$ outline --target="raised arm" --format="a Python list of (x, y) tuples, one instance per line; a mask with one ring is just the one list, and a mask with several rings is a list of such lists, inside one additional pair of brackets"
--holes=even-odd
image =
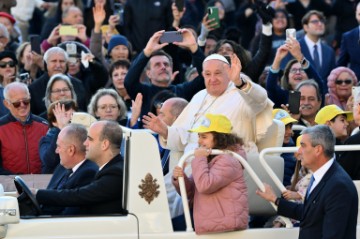
[(149, 40), (146, 46), (142, 52), (137, 56), (131, 65), (125, 78), (124, 84), (127, 91), (131, 98), (135, 100), (137, 93), (144, 93), (140, 91), (142, 85), (140, 81), (140, 77), (146, 65), (149, 60), (152, 53), (165, 47), (168, 43), (159, 44), (159, 40), (162, 35), (164, 31), (165, 30), (162, 30), (155, 33), (154, 34)]

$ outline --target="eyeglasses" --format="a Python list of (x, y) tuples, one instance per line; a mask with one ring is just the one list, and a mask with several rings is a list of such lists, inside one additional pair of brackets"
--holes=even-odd
[(30, 103), (30, 99), (32, 98), (27, 98), (29, 99), (19, 100), (21, 101), (11, 102), (12, 101), (8, 100), (7, 99), (8, 103), (12, 104), (14, 108), (19, 108), (21, 105), (22, 103), (24, 106), (28, 106)]
[(326, 21), (322, 19), (320, 20), (312, 20), (308, 22), (315, 25), (322, 23), (323, 25), (325, 22)]
[(290, 68), (290, 73), (295, 74), (298, 72), (300, 73), (304, 73), (305, 72), (304, 69), (300, 68), (292, 68), (291, 70)]
[(0, 64), (0, 68), (6, 68), (6, 66), (13, 67), (17, 66), (16, 65), (14, 61), (5, 62), (1, 61)]
[(109, 108), (111, 110), (119, 109), (118, 105), (112, 104), (114, 105), (101, 105), (97, 107), (99, 110), (104, 111), (108, 109)]
[(55, 94), (59, 94), (63, 92), (64, 93), (66, 93), (70, 91), (70, 89), (68, 88), (62, 88), (64, 89), (60, 89), (52, 90), (51, 93)]
[(347, 85), (352, 84), (352, 80), (350, 79), (347, 79), (343, 80), (335, 80), (335, 84), (340, 85), (344, 84), (345, 83)]
[(286, 19), (286, 16), (282, 15), (275, 15), (274, 19)]

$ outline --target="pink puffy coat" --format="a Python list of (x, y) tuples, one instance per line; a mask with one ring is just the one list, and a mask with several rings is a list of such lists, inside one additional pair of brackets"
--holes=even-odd
[[(185, 177), (187, 192), (190, 199), (193, 195), (194, 201), (193, 209), (195, 229), (196, 233), (201, 234), (215, 232), (231, 231), (241, 229), (246, 229), (248, 225), (248, 194), (243, 172), (243, 167), (237, 159), (228, 154), (215, 156), (209, 164), (206, 157), (195, 158), (192, 162), (192, 177), (189, 178)], [(175, 184), (178, 190), (178, 183)]]

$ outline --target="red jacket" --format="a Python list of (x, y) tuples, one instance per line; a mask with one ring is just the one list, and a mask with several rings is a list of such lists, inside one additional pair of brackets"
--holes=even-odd
[(0, 119), (0, 175), (9, 174), (37, 174), (41, 173), (41, 163), (38, 148), (41, 137), (45, 136), (48, 129), (47, 121), (37, 116), (31, 114), (25, 123), (23, 124), (17, 120), (9, 113)]

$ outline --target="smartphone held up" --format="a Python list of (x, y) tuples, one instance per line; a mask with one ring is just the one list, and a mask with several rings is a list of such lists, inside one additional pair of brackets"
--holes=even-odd
[(212, 28), (215, 29), (220, 27), (219, 11), (218, 7), (208, 7), (207, 12), (208, 10), (208, 20), (212, 20), (213, 21), (212, 24)]
[(289, 92), (288, 105), (288, 109), (291, 114), (299, 114), (300, 112), (300, 104), (301, 92), (297, 91), (291, 91)]
[(287, 30), (286, 28), (286, 41), (288, 41), (292, 38), (291, 37), (294, 39), (296, 39), (296, 29), (292, 28), (288, 28)]
[(161, 36), (159, 41), (160, 41), (161, 44), (164, 43), (183, 42), (183, 37), (181, 32), (177, 31), (166, 31), (168, 32), (164, 32), (162, 36)]

